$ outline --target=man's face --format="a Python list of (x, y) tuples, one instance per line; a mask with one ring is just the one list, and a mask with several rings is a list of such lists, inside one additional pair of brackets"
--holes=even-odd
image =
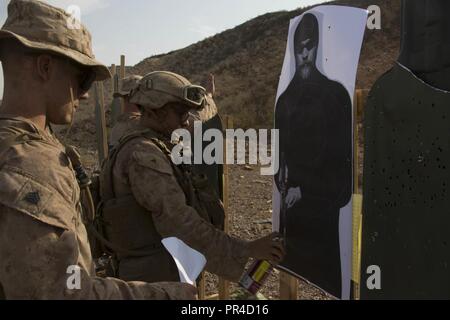
[(305, 65), (312, 65), (316, 62), (315, 61), (317, 50), (317, 45), (313, 42), (311, 38), (306, 38), (308, 39), (301, 40), (299, 44), (297, 44), (295, 53), (296, 57), (297, 67), (302, 67)]
[(80, 100), (87, 99), (87, 91), (92, 84), (94, 75), (93, 76), (89, 69), (84, 69), (76, 64), (67, 59), (59, 58), (54, 58), (54, 69), (53, 76), (48, 85), (49, 90), (48, 97), (49, 104), (47, 110), (47, 116), (48, 122), (59, 125), (63, 125), (70, 124), (73, 120), (74, 113), (79, 106)]
[(191, 108), (181, 103), (169, 103), (160, 110), (163, 110), (165, 115), (164, 120), (164, 127), (167, 135), (170, 136), (172, 133), (174, 131), (181, 128), (187, 128), (189, 125), (189, 113)]
[(309, 77), (311, 71), (315, 65), (317, 55), (319, 39), (319, 34), (317, 18), (312, 15), (305, 15), (298, 27), (295, 33), (294, 38), (294, 46), (296, 65), (297, 69), (299, 69), (303, 78)]
[(132, 112), (136, 113), (140, 113), (138, 105), (135, 104), (130, 102), (130, 98), (129, 96), (125, 96), (123, 100), (124, 102), (124, 112), (128, 113), (132, 113)]

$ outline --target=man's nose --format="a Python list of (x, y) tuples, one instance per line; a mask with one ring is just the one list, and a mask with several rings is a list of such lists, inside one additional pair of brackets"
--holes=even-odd
[(89, 98), (89, 94), (90, 93), (86, 92), (78, 98), (80, 99), (78, 100), (87, 100)]
[(190, 123), (189, 122), (189, 118), (185, 118), (187, 119), (183, 119), (181, 122), (181, 127), (184, 128), (188, 128)]
[(310, 51), (306, 48), (304, 48), (302, 53), (303, 57), (307, 58), (306, 57), (308, 56), (309, 52)]

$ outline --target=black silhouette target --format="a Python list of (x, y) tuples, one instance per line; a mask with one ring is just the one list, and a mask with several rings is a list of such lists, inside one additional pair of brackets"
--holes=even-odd
[[(294, 76), (286, 90), (278, 99), (275, 114), (275, 127), (280, 131), (280, 169), (275, 176), (275, 182), (281, 196), (280, 213), (280, 231), (285, 239), (287, 254), (281, 266), (291, 272), (310, 281), (335, 296), (340, 297), (342, 293), (341, 257), (339, 231), (340, 209), (346, 206), (351, 198), (352, 176), (352, 104), (348, 91), (341, 83), (329, 79), (318, 70), (315, 63), (319, 37), (317, 20), (313, 14), (306, 14), (297, 28), (294, 39), (297, 68)], [(290, 191), (298, 188), (301, 192), (301, 196), (291, 207), (286, 204)]]
[[(372, 299), (409, 298), (413, 299), (428, 298), (450, 298), (450, 131), (450, 94), (427, 85), (398, 64), (375, 84), (369, 96), (365, 114), (365, 144), (362, 267), (361, 299)], [(369, 290), (366, 285), (367, 276), (366, 271), (370, 265), (378, 265), (381, 270), (381, 290)]]

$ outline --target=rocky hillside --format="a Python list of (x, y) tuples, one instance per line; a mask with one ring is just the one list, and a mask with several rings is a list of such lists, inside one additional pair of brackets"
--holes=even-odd
[[(310, 8), (301, 8), (293, 11), (284, 11), (265, 14), (236, 27), (179, 50), (147, 58), (136, 65), (127, 67), (126, 74), (136, 73), (141, 75), (156, 70), (167, 70), (179, 73), (200, 84), (210, 72), (216, 75), (216, 101), (222, 114), (233, 115), (235, 126), (245, 128), (269, 128), (273, 126), (273, 112), (277, 87), (285, 52), (289, 21)], [(340, 0), (327, 3), (365, 8), (374, 4), (380, 6), (382, 18), (382, 30), (366, 30), (359, 66), (357, 81), (357, 88), (370, 89), (375, 80), (392, 66), (398, 55), (400, 43), (400, 0)], [(94, 95), (91, 91), (91, 97), (86, 106), (78, 111), (77, 122), (82, 122), (93, 128), (93, 115)], [(106, 104), (110, 104), (112, 93), (110, 81), (104, 82)]]
[[(126, 73), (144, 74), (156, 70), (168, 70), (184, 75), (193, 81), (201, 83), (208, 73), (213, 73), (216, 77), (216, 100), (222, 114), (233, 115), (236, 127), (272, 127), (273, 112), (277, 85), (284, 57), (289, 21), (309, 8), (300, 8), (293, 11), (284, 11), (265, 14), (232, 29), (228, 30), (182, 49), (165, 54), (149, 57), (134, 66), (127, 67)], [(364, 8), (374, 4), (380, 6), (382, 13), (382, 30), (366, 30), (359, 68), (357, 83), (357, 88), (369, 89), (375, 80), (389, 68), (397, 57), (400, 43), (400, 0), (336, 0), (327, 4), (347, 5)], [(79, 120), (88, 121), (92, 119), (93, 94), (88, 102), (91, 107), (81, 109)], [(107, 105), (111, 100), (111, 81), (105, 81), (104, 86)]]
[[(193, 81), (201, 82), (209, 72), (216, 75), (217, 101), (222, 113), (234, 116), (236, 126), (247, 127), (272, 127), (273, 111), (278, 80), (284, 58), (289, 20), (310, 8), (301, 8), (290, 12), (285, 11), (265, 14), (236, 27), (180, 50), (161, 55), (149, 57), (127, 71), (139, 74), (143, 74), (156, 70), (169, 70), (184, 75)], [(380, 6), (382, 14), (382, 30), (366, 31), (358, 75), (357, 88), (370, 88), (374, 81), (391, 66), (398, 54), (400, 38), (400, 0), (341, 0), (328, 3), (365, 8), (374, 4)]]

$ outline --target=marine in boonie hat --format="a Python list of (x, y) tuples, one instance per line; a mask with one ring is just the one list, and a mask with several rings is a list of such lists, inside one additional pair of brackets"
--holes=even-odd
[(66, 57), (83, 66), (90, 68), (95, 74), (94, 80), (101, 81), (111, 77), (110, 73), (108, 68), (100, 62), (96, 60), (92, 51), (91, 36), (88, 30), (80, 23), (71, 27), (70, 22), (74, 20), (68, 13), (61, 9), (49, 5), (41, 1), (35, 0), (11, 0), (8, 6), (8, 16), (6, 21), (0, 31), (0, 47), (4, 39), (15, 39), (27, 48), (41, 51), (45, 51)]
[(159, 109), (170, 103), (180, 103), (190, 109), (203, 109), (206, 97), (206, 90), (200, 86), (194, 85), (188, 80), (182, 76), (168, 71), (155, 71), (144, 76), (139, 82), (139, 86), (132, 91), (130, 95), (130, 102), (140, 106), (146, 109)]

